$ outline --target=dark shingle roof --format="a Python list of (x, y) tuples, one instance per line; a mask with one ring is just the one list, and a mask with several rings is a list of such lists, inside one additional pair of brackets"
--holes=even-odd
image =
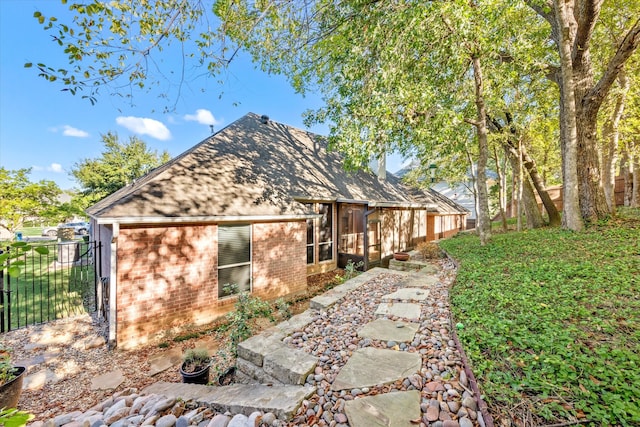
[[(263, 124), (259, 115), (249, 113), (164, 165), (102, 200), (87, 210), (88, 214), (96, 218), (122, 219), (209, 217), (295, 215), (304, 215), (307, 211), (296, 199), (323, 200), (347, 199), (399, 203), (417, 202), (395, 176), (388, 174), (387, 182), (379, 182), (375, 175), (362, 171), (348, 173), (343, 169), (340, 155), (327, 151), (325, 139), (317, 135), (272, 121)], [(426, 196), (418, 203), (431, 203)]]

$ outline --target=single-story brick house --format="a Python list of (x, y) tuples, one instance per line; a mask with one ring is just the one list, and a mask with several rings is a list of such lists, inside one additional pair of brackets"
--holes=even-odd
[(430, 217), (451, 217), (447, 224), (456, 230), (463, 229), (467, 210), (429, 192), (410, 191), (393, 174), (383, 181), (365, 171), (345, 172), (339, 154), (326, 150), (326, 140), (317, 135), (271, 121), (266, 117), (250, 113), (158, 168), (87, 209), (91, 219), (93, 238), (103, 243), (101, 258), (103, 276), (108, 278), (109, 344), (128, 349), (143, 344), (164, 331), (208, 323), (230, 310), (236, 299), (227, 284), (237, 284), (236, 292), (246, 290), (267, 299), (305, 292), (307, 276), (343, 267), (349, 260), (362, 261), (365, 268), (381, 264), (397, 251), (410, 249), (429, 236)]

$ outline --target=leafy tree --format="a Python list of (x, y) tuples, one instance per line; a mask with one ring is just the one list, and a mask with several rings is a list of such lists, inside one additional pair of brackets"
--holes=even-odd
[(58, 223), (65, 222), (77, 217), (82, 217), (86, 216), (84, 210), (91, 204), (85, 200), (88, 198), (82, 194), (77, 194), (70, 191), (65, 193), (70, 197), (70, 200), (54, 205), (48, 207), (41, 215), (41, 217), (53, 223)]
[[(141, 88), (162, 80), (167, 73), (154, 76), (155, 53), (179, 50), (185, 61), (192, 60), (214, 76), (233, 59), (240, 48), (246, 49), (265, 72), (285, 74), (299, 92), (318, 89), (323, 93), (326, 107), (308, 114), (308, 121), (331, 122), (330, 142), (346, 154), (351, 167), (363, 167), (371, 157), (396, 150), (403, 154), (427, 153), (430, 160), (467, 155), (468, 125), (472, 125), (479, 148), (471, 161), (477, 165), (476, 189), (482, 206), (478, 216), (485, 217), (484, 171), (489, 150), (485, 117), (510, 113), (521, 133), (536, 116), (530, 113), (545, 95), (526, 98), (528, 106), (513, 102), (524, 79), (537, 80), (543, 71), (559, 83), (562, 102), (560, 128), (565, 191), (564, 226), (580, 230), (583, 218), (601, 217), (598, 190), (593, 187), (600, 170), (590, 142), (593, 121), (618, 69), (636, 48), (638, 20), (621, 20), (626, 32), (615, 54), (602, 67), (604, 73), (596, 85), (590, 57), (591, 43), (603, 0), (527, 0), (523, 1), (487, 0), (436, 2), (337, 2), (326, 0), (216, 0), (208, 12), (200, 1), (163, 0), (152, 2), (71, 3), (72, 24), (61, 23), (39, 11), (33, 15), (64, 49), (72, 66), (58, 69), (37, 63), (40, 76), (52, 81), (61, 81), (70, 93), (84, 92), (93, 102), (100, 88), (107, 85), (122, 93), (121, 81)], [(623, 4), (621, 15), (632, 16), (637, 7), (631, 0), (616, 0), (610, 9)], [(565, 103), (572, 82), (581, 82), (571, 96), (575, 114)], [(561, 51), (560, 28), (567, 28), (567, 52)], [(542, 25), (544, 19), (551, 25), (551, 37), (558, 49), (555, 53), (548, 42), (548, 28)], [(509, 75), (522, 77), (515, 87)], [(558, 67), (558, 56), (570, 59)], [(568, 72), (564, 81), (556, 70)], [(563, 11), (558, 22), (555, 11)]]
[(170, 160), (169, 154), (165, 151), (160, 155), (155, 151), (150, 150), (144, 141), (134, 136), (130, 137), (128, 142), (121, 143), (116, 133), (108, 132), (101, 136), (105, 147), (100, 157), (93, 159), (85, 159), (75, 164), (71, 170), (71, 174), (78, 180), (86, 197), (74, 202), (85, 207), (129, 184), (153, 169)]
[(597, 220), (605, 217), (610, 213), (601, 184), (601, 174), (596, 141), (598, 113), (624, 65), (640, 45), (640, 6), (637, 1), (621, 0), (609, 3), (609, 12), (618, 17), (618, 23), (622, 29), (622, 34), (608, 58), (602, 64), (600, 77), (596, 79), (596, 67), (592, 60), (592, 49), (595, 44), (593, 38), (597, 32), (604, 0), (525, 0), (535, 11), (548, 22), (551, 28), (550, 37), (556, 44), (560, 57), (560, 67), (550, 66), (558, 71), (551, 74), (560, 87), (562, 109), (560, 123), (564, 169), (564, 213), (563, 220), (570, 229), (582, 229), (582, 220)]
[(19, 228), (27, 217), (37, 217), (41, 216), (52, 206), (58, 205), (58, 197), (61, 193), (59, 187), (52, 181), (44, 180), (34, 183), (29, 180), (30, 169), (9, 170), (0, 166), (0, 224), (12, 232)]

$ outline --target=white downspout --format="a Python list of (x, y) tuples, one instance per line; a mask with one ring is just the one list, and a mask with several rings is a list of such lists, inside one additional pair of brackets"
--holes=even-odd
[(119, 234), (119, 223), (113, 223), (113, 233), (110, 245), (110, 261), (109, 296), (109, 328), (108, 347), (112, 349), (116, 346), (117, 342), (116, 343), (117, 307), (116, 308), (117, 301), (117, 241)]

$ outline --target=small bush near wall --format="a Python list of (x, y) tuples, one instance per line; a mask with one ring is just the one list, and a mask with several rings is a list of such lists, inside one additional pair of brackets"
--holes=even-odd
[(417, 245), (417, 251), (426, 259), (437, 259), (445, 257), (444, 253), (436, 243), (432, 242), (422, 242)]

